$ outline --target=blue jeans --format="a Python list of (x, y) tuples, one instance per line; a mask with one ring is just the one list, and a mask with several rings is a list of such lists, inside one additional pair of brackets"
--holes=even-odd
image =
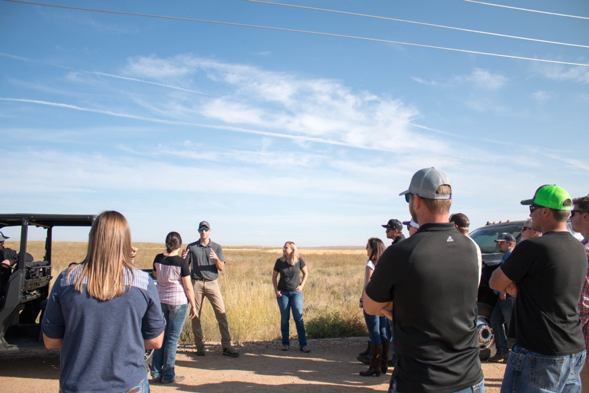
[(384, 341), (390, 341), (391, 335), (391, 329), (386, 317), (375, 316), (369, 315), (364, 311), (364, 316), (368, 330), (369, 335), (371, 343), (376, 345), (380, 345)]
[(302, 292), (292, 291), (280, 291), (282, 296), (277, 298), (278, 303), (281, 315), (281, 323), (282, 345), (290, 345), (289, 329), (290, 309), (292, 308), (293, 319), (294, 319), (297, 331), (299, 344), (300, 348), (307, 346), (306, 335), (303, 319), (303, 297)]
[(515, 343), (508, 360), (501, 388), (501, 393), (531, 392), (561, 392), (576, 393), (581, 392), (581, 384), (580, 373), (585, 362), (586, 350), (573, 355), (557, 356), (548, 356), (529, 351)]
[(170, 305), (161, 303), (161, 307), (166, 321), (166, 325), (163, 344), (161, 348), (156, 350), (153, 356), (152, 365), (150, 369), (152, 378), (161, 378), (162, 383), (170, 383), (176, 378), (175, 371), (175, 360), (178, 340), (182, 331), (189, 304), (181, 305)]
[[(485, 393), (484, 382), (484, 378), (482, 381), (470, 387), (454, 392), (455, 393)], [(397, 382), (395, 377), (391, 383), (388, 393), (398, 393), (396, 389), (396, 386)]]
[(515, 298), (510, 296), (503, 300), (499, 299), (496, 304), (492, 312), (490, 320), (491, 327), (495, 338), (497, 350), (497, 355), (503, 356), (509, 354), (507, 338), (504, 326), (504, 322), (509, 328)]

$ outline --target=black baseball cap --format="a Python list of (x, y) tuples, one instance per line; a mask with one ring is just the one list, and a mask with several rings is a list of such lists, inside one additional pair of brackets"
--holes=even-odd
[(507, 232), (503, 232), (505, 233), (500, 234), (496, 240), (493, 241), (498, 242), (503, 241), (510, 242), (514, 242), (515, 244), (516, 240), (515, 237), (511, 234)]
[(396, 219), (390, 219), (386, 225), (382, 225), (383, 228), (396, 229), (402, 232), (403, 226), (402, 222)]

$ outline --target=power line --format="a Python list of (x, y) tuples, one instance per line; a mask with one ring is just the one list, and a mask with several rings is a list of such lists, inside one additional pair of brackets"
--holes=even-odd
[(134, 16), (186, 21), (253, 28), (281, 31), (324, 36), (353, 39), (373, 42), (377, 42), (411, 46), (434, 49), (496, 57), (556, 64), (576, 66), (589, 67), (588, 63), (577, 63), (526, 57), (462, 49), (430, 45), (374, 38), (322, 32), (258, 25), (197, 19), (159, 15), (136, 13), (76, 7), (16, 0), (4, 0), (4, 1), (23, 4), (84, 11)]
[(589, 17), (585, 17), (581, 16), (565, 14), (550, 12), (531, 9), (528, 9), (510, 6), (491, 3), (473, 0), (465, 0), (463, 1), (474, 3), (485, 5), (498, 7), (511, 9), (530, 12), (564, 17), (581, 19), (585, 20), (589, 20)]
[(567, 43), (523, 37), (483, 31), (436, 24), (394, 18), (374, 15), (350, 12), (345, 11), (312, 7), (281, 3), (259, 0), (247, 0), (245, 1), (256, 3), (304, 9), (349, 15), (392, 21), (433, 27), (487, 35), (529, 41), (551, 44), (585, 48), (589, 49), (589, 46), (585, 45)]

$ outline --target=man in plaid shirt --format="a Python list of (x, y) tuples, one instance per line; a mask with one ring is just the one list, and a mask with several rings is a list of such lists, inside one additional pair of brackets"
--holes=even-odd
[[(582, 242), (585, 247), (589, 262), (589, 195), (587, 196), (573, 199), (573, 206), (570, 218), (573, 230), (582, 234), (584, 238)], [(579, 307), (579, 314), (582, 322), (582, 326), (585, 342), (585, 346), (589, 351), (589, 268), (583, 285)], [(586, 362), (584, 367), (581, 373), (583, 392), (589, 392), (589, 362)]]

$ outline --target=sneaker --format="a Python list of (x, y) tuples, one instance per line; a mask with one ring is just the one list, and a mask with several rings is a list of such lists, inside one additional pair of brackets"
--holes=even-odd
[(229, 348), (223, 348), (223, 350), (222, 354), (225, 356), (227, 356), (235, 358), (239, 356), (239, 354), (236, 350), (231, 347), (227, 347)]
[(196, 348), (197, 346), (196, 356), (205, 356), (205, 349), (204, 345), (197, 345)]
[(307, 346), (303, 346), (305, 347), (300, 348), (300, 352), (301, 351), (305, 353), (310, 353), (311, 351)]
[(289, 351), (289, 346), (287, 345), (283, 345), (282, 347), (282, 351)]
[(183, 376), (175, 376), (177, 377), (173, 380), (169, 382), (167, 382), (161, 381), (162, 384), (174, 384), (179, 383), (185, 380), (185, 377)]
[(506, 363), (509, 357), (509, 355), (503, 355), (497, 354), (487, 359), (488, 362), (501, 363)]

